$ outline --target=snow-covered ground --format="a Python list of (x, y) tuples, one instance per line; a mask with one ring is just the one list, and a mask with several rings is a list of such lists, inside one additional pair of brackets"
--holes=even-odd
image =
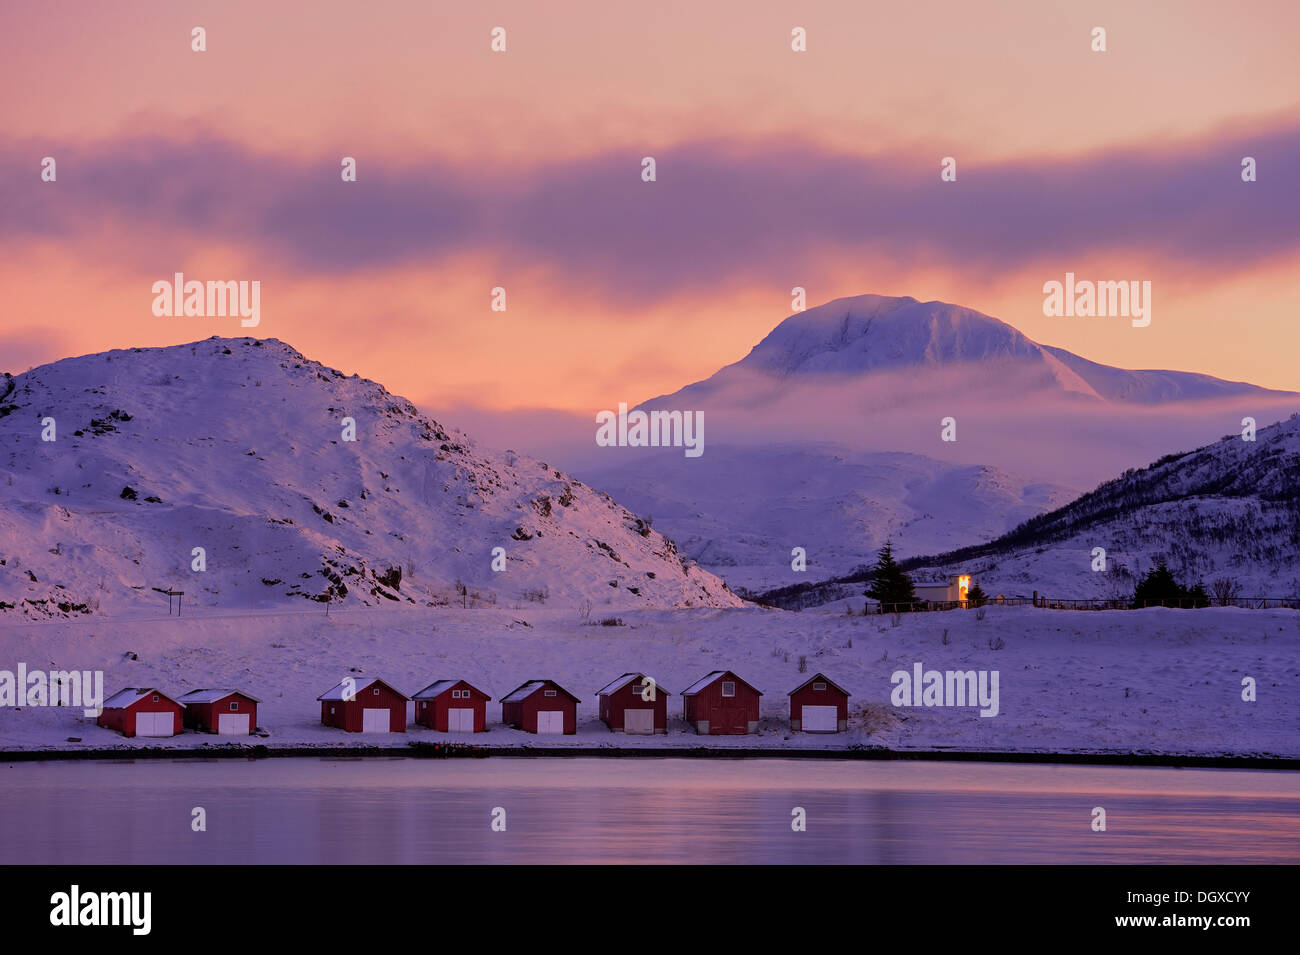
[[(902, 615), (896, 627), (890, 617), (844, 616), (842, 607), (796, 613), (755, 608), (621, 611), (622, 626), (598, 626), (599, 611), (585, 624), (574, 610), (528, 606), (524, 609), (396, 608), (296, 612), (202, 613), (184, 617), (124, 616), (41, 621), (0, 620), (0, 669), (103, 669), (106, 695), (128, 686), (156, 686), (174, 695), (199, 687), (236, 687), (262, 699), (258, 720), (270, 736), (249, 740), (269, 747), (402, 745), (417, 741), (459, 741), (485, 746), (750, 747), (833, 749), (865, 745), (918, 750), (1300, 756), (1300, 612), (1231, 609), (1078, 612), (991, 606), (982, 620), (972, 611)], [(317, 696), (355, 672), (383, 678), (409, 695), (438, 678), (465, 678), (493, 695), (486, 734), (448, 736), (415, 725), (395, 737), (349, 734), (320, 726)], [(68, 708), (0, 708), (0, 751), (222, 746), (225, 739), (188, 732), (174, 739), (126, 739)], [(700, 737), (684, 726), (678, 691), (710, 670), (729, 668), (764, 692), (759, 733), (749, 737)], [(999, 674), (999, 714), (982, 718), (976, 708), (897, 708), (890, 704), (891, 674), (920, 662), (928, 670), (996, 670)], [(595, 690), (630, 669), (650, 673), (670, 692), (668, 736), (641, 737), (610, 733), (598, 719)], [(533, 736), (500, 725), (500, 696), (531, 677), (553, 678), (580, 697), (577, 736)], [(819, 670), (852, 693), (851, 731), (833, 736), (790, 733), (787, 693)], [(1243, 676), (1257, 681), (1257, 702), (1242, 701)]]

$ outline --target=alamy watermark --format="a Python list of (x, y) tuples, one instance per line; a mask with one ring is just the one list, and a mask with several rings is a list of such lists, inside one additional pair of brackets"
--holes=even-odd
[(949, 707), (980, 706), (980, 717), (995, 717), (999, 711), (999, 671), (974, 670), (950, 671), (924, 670), (921, 662), (915, 662), (911, 672), (903, 670), (895, 671), (890, 678), (894, 688), (891, 694), (891, 701), (895, 707), (942, 706)]
[(84, 892), (74, 883), (67, 892), (55, 892), (50, 899), (51, 906), (50, 923), (54, 926), (128, 926), (136, 936), (148, 935), (151, 930), (151, 911), (152, 893), (147, 891), (117, 892)]
[(157, 317), (211, 317), (240, 316), (242, 327), (256, 327), (260, 322), (260, 281), (209, 281), (185, 280), (183, 273), (176, 272), (172, 281), (162, 280), (153, 283), (152, 290), (155, 296), (151, 311)]
[(0, 707), (49, 706), (82, 707), (85, 717), (98, 717), (102, 711), (103, 699), (103, 671), (60, 671), (28, 670), (26, 664), (19, 662), (16, 671), (0, 670)]
[(703, 452), (703, 411), (628, 410), (627, 403), (619, 403), (618, 412), (607, 410), (599, 411), (594, 418), (597, 424), (596, 444), (601, 447), (684, 447), (686, 457), (699, 457)]
[(1147, 327), (1151, 321), (1151, 281), (1076, 281), (1074, 272), (1066, 272), (1064, 283), (1054, 280), (1044, 283), (1042, 290), (1044, 295), (1043, 314), (1048, 317), (1131, 317), (1133, 327)]

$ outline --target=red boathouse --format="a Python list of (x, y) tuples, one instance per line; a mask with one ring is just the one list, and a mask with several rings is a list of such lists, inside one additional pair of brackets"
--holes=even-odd
[(184, 705), (155, 688), (126, 688), (106, 700), (96, 721), (97, 725), (119, 731), (126, 737), (169, 737), (182, 733)]
[(465, 680), (438, 680), (416, 693), (412, 698), (415, 702), (415, 722), (441, 732), (464, 732), (477, 733), (486, 731), (486, 704), (492, 698)]
[(598, 691), (600, 718), (612, 732), (623, 732), (631, 734), (663, 734), (667, 732), (667, 697), (672, 694), (642, 673), (625, 673), (617, 679)]
[(553, 681), (544, 679), (527, 681), (502, 699), (502, 721), (512, 727), (536, 734), (576, 734), (576, 707), (579, 699)]
[(790, 692), (790, 722), (792, 731), (834, 733), (848, 730), (848, 705), (850, 693), (820, 673), (818, 673)]
[(758, 726), (761, 692), (729, 671), (713, 671), (682, 692), (684, 718), (700, 735), (742, 735), (755, 732)]
[(372, 733), (405, 732), (407, 697), (383, 681), (375, 678), (363, 679), (347, 678), (317, 699), (321, 702), (321, 724), (351, 732)]
[(257, 706), (260, 701), (244, 693), (229, 689), (197, 689), (182, 695), (178, 701), (184, 706), (183, 725), (187, 728), (222, 735), (248, 735), (257, 729)]

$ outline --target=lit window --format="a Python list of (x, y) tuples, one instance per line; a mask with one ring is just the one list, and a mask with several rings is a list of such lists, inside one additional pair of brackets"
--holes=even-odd
[(734, 697), (736, 694), (736, 686), (735, 682), (729, 681), (724, 681), (722, 684), (722, 697)]

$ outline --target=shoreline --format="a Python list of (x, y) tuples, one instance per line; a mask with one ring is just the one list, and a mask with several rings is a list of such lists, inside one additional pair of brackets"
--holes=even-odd
[(329, 758), (481, 759), (498, 757), (517, 758), (564, 758), (803, 759), (1010, 763), (1185, 768), (1300, 770), (1300, 758), (1262, 755), (1218, 756), (1193, 754), (1030, 752), (955, 750), (897, 750), (884, 747), (859, 747), (840, 749), (810, 749), (679, 747), (617, 747), (477, 746), (472, 744), (415, 742), (402, 746), (273, 746), (232, 744), (198, 748), (143, 747), (135, 749), (39, 750), (0, 751), (0, 763), (78, 760)]

